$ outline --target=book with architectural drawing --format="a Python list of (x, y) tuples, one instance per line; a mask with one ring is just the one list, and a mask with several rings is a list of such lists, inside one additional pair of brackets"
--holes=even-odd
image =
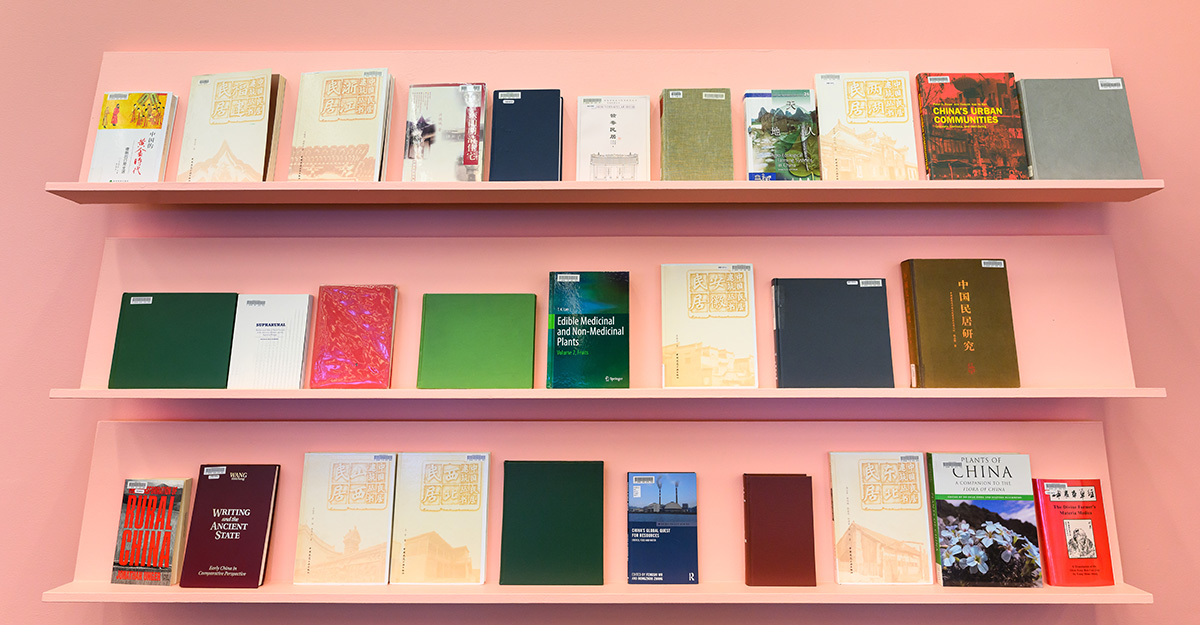
[(186, 117), (177, 170), (177, 182), (236, 182), (273, 180), (285, 82), (285, 78), (267, 70), (194, 76), (186, 103)]
[(821, 179), (826, 180), (919, 180), (916, 131), (910, 98), (909, 74), (905, 71), (863, 73), (822, 73), (816, 75), (815, 81), (820, 123)]
[(576, 181), (650, 181), (650, 96), (580, 96), (578, 100)]
[(752, 264), (662, 264), (662, 338), (663, 386), (687, 388), (708, 387), (757, 387), (757, 347)]
[(392, 537), (391, 583), (482, 584), (485, 576), (489, 462), (489, 453), (399, 453), (395, 516)]
[(393, 90), (393, 79), (386, 68), (312, 72), (302, 74), (299, 85), (295, 123), (288, 175), (289, 180), (335, 180), (380, 181), (386, 169), (388, 133)]

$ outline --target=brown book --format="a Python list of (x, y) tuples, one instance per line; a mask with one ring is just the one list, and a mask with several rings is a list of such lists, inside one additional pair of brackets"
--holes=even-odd
[(745, 522), (746, 581), (747, 586), (816, 586), (812, 481), (811, 476), (800, 474), (743, 474)]
[(901, 264), (909, 342), (911, 386), (916, 388), (989, 387), (1020, 387), (1012, 314), (1005, 261), (1000, 259), (909, 259)]
[(727, 87), (706, 89), (663, 89), (661, 96), (661, 180), (734, 180), (732, 148), (732, 115), (730, 91)]

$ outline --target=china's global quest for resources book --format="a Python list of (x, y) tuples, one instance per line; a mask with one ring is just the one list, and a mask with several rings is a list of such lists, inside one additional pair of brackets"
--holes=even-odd
[(698, 564), (697, 489), (695, 473), (647, 473), (629, 472), (628, 477), (628, 583), (633, 584), (698, 584)]

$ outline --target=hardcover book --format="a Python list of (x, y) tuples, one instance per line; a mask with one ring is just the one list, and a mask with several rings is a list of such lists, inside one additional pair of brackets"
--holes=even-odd
[(629, 388), (629, 272), (582, 271), (578, 272), (551, 272), (549, 280), (549, 304), (547, 378), (547, 388)]
[(403, 178), (407, 181), (479, 181), (483, 179), (484, 129), (486, 113), (485, 85), (481, 83), (444, 83), (410, 85), (407, 113)]
[(726, 88), (706, 89), (663, 89), (661, 96), (661, 180), (734, 180), (734, 173), (732, 150), (732, 114), (730, 90)]
[(816, 74), (815, 81), (820, 120), (820, 151), (821, 177), (825, 180), (915, 180), (919, 178), (915, 129), (911, 107), (908, 72), (892, 72)]
[(753, 90), (745, 92), (743, 99), (746, 128), (746, 153), (748, 180), (817, 180), (821, 179), (819, 137), (814, 92), (808, 89), (788, 90)]
[(123, 293), (113, 352), (108, 387), (114, 389), (155, 388), (225, 388), (228, 378), (233, 329), (238, 297), (236, 293)]
[(489, 453), (400, 453), (396, 487), (396, 505), (392, 539), (391, 583), (483, 584), (485, 576), (489, 461)]
[(388, 132), (390, 123), (393, 82), (387, 68), (312, 72), (301, 74), (288, 176), (289, 180), (335, 180), (380, 181), (386, 169)]
[(921, 73), (916, 76), (926, 171), (930, 180), (979, 179), (1025, 179), (1029, 177), (1020, 104), (1013, 73)]
[(255, 588), (262, 585), (271, 533), (280, 467), (276, 464), (251, 464), (247, 465), (201, 465), (197, 483), (192, 519), (180, 581), (181, 587), (214, 588)]
[(663, 386), (687, 388), (723, 386), (757, 387), (757, 346), (754, 303), (753, 273), (752, 264), (663, 264), (662, 269), (662, 306)]
[(645, 473), (629, 472), (628, 477), (628, 584), (698, 584), (697, 486), (695, 473)]
[(743, 474), (743, 483), (745, 523), (745, 555), (746, 563), (745, 580), (747, 586), (816, 586), (812, 477), (800, 474)]
[(509, 460), (504, 463), (504, 493), (499, 584), (506, 585), (603, 585), (603, 461), (517, 461)]
[(194, 76), (186, 105), (186, 117), (176, 179), (181, 182), (236, 182), (273, 180), (284, 93), (285, 78), (268, 70)]
[(316, 313), (313, 323), (313, 354), (309, 380), (309, 388), (390, 388), (393, 336), (398, 297), (395, 285), (372, 285), (342, 286), (322, 285), (318, 292)]
[(1107, 78), (1053, 79), (1024, 79), (1017, 82), (1024, 113), (1023, 118), (1031, 177), (1035, 179), (1140, 179), (1143, 175), (1123, 77)]
[(1100, 479), (1078, 479), (1064, 480), (1034, 479), (1034, 489), (1038, 520), (1039, 542), (1044, 561), (1043, 571), (1046, 583), (1056, 586), (1106, 586), (1115, 584)]
[(425, 294), (423, 298), (417, 386), (424, 389), (533, 388), (533, 370), (536, 296), (532, 294)]
[(173, 585), (179, 581), (180, 568), (179, 559), (183, 554), (182, 536), (186, 529), (191, 482), (190, 478), (174, 479), (127, 479), (124, 483), (119, 524), (111, 578), (112, 583), (139, 585)]
[(302, 389), (309, 332), (309, 320), (313, 297), (306, 294), (287, 294), (247, 295), (241, 294), (238, 298), (234, 325), (227, 387), (231, 389)]
[(526, 89), (522, 90), (498, 90), (493, 92), (491, 131), (491, 153), (488, 179), (492, 181), (561, 181), (562, 177), (563, 103), (559, 89)]
[(650, 96), (579, 96), (577, 112), (577, 154), (576, 179), (580, 181), (650, 181), (651, 151)]
[(177, 96), (170, 92), (135, 92), (131, 93), (104, 93), (101, 105), (100, 119), (93, 146), (87, 182), (162, 182), (165, 177), (174, 117), (177, 104)]

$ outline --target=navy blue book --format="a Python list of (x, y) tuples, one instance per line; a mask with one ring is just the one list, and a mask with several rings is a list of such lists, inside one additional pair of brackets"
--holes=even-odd
[(698, 584), (697, 495), (696, 473), (641, 473), (629, 472), (628, 477), (628, 583), (633, 584)]
[(489, 181), (558, 181), (562, 179), (562, 98), (559, 89), (536, 89), (532, 90), (497, 90), (493, 92), (490, 169)]

